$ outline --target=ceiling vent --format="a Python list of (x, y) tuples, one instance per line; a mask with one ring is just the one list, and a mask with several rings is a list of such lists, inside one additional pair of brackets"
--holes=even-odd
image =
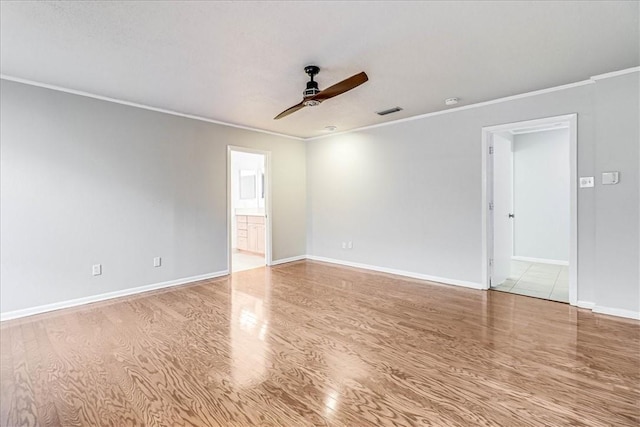
[(402, 108), (398, 107), (394, 107), (386, 110), (375, 112), (379, 115), (382, 116), (394, 113), (402, 110)]

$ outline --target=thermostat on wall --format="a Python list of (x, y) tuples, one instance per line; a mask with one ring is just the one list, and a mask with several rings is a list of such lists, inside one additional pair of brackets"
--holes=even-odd
[(617, 184), (619, 181), (619, 172), (603, 172), (602, 175), (602, 184), (605, 185), (610, 185)]

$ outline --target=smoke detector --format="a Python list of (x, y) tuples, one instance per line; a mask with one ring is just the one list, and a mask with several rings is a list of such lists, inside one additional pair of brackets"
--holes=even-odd
[(447, 106), (450, 106), (455, 105), (459, 102), (459, 98), (455, 97), (451, 97), (453, 98), (448, 98), (444, 101)]

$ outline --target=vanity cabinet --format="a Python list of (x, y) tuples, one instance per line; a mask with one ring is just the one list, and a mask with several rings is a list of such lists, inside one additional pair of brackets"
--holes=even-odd
[(265, 250), (265, 220), (264, 216), (248, 215), (236, 215), (237, 245), (236, 249), (260, 254), (264, 254)]

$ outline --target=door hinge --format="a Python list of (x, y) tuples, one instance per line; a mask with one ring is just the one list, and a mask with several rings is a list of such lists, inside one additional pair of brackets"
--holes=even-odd
[(494, 262), (493, 258), (490, 258), (489, 261), (489, 266), (491, 267), (493, 266), (493, 262)]
[(494, 204), (493, 202), (489, 202), (489, 209), (491, 212), (494, 208)]
[(489, 154), (494, 154), (494, 148), (493, 146), (489, 146)]

